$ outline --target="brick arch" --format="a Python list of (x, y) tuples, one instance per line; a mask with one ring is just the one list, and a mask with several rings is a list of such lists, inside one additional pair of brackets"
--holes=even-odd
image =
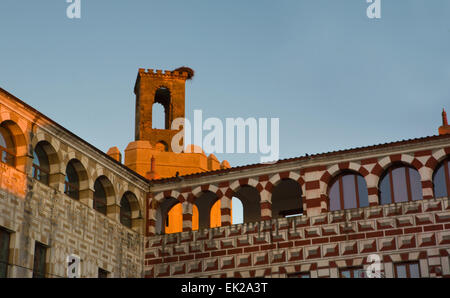
[(349, 171), (359, 174), (366, 179), (366, 185), (369, 185), (369, 181), (367, 181), (366, 177), (370, 175), (369, 171), (363, 166), (357, 163), (353, 162), (344, 162), (332, 166), (327, 168), (327, 169), (321, 177), (320, 180), (320, 190), (322, 195), (328, 196), (328, 191), (331, 185), (329, 185), (335, 178), (344, 172)]
[(61, 161), (62, 170), (64, 174), (65, 174), (68, 163), (72, 160), (78, 160), (82, 165), (83, 166), (87, 176), (87, 180), (89, 187), (89, 188), (93, 189), (94, 182), (95, 182), (92, 178), (92, 173), (89, 169), (88, 159), (79, 152), (74, 150), (68, 149), (70, 150), (64, 157)]
[(438, 164), (439, 166), (441, 162), (448, 158), (450, 158), (450, 147), (446, 147), (448, 148), (438, 150), (433, 153), (428, 159), (425, 164), (425, 166), (431, 169), (433, 173), (437, 170)]
[[(96, 180), (102, 176), (106, 177), (110, 182), (112, 185), (113, 190), (115, 194), (116, 194), (114, 200), (115, 198), (114, 204), (119, 204), (120, 197), (126, 192), (117, 181), (116, 176), (108, 170), (107, 170), (102, 167), (97, 167), (92, 173), (92, 179), (95, 183)], [(120, 196), (117, 195), (120, 194)]]
[(21, 121), (16, 114), (12, 114), (8, 112), (5, 112), (1, 114), (0, 124), (5, 126), (5, 127), (9, 132), (13, 142), (14, 142), (15, 168), (21, 171), (26, 172), (26, 162), (28, 151), (28, 145), (29, 139), (28, 134), (24, 134), (27, 130), (27, 125)]
[(199, 186), (193, 189), (191, 193), (187, 195), (189, 197), (185, 198), (190, 201), (192, 203), (202, 195), (202, 193), (207, 192), (211, 192), (215, 194), (220, 199), (223, 195), (222, 191), (220, 190), (218, 186), (211, 184), (207, 184), (205, 185)]
[(290, 179), (295, 181), (300, 184), (302, 191), (302, 195), (306, 194), (305, 182), (302, 176), (299, 172), (295, 171), (287, 171), (289, 172), (284, 172), (275, 174), (269, 177), (269, 179), (266, 185), (265, 189), (269, 191), (269, 193), (272, 193), (273, 188), (277, 186), (283, 179)]
[(186, 199), (184, 195), (175, 190), (168, 190), (170, 191), (165, 191), (157, 193), (154, 197), (153, 200), (155, 200), (158, 204), (162, 203), (164, 199), (169, 198), (173, 198), (180, 202), (181, 203), (183, 203)]
[(369, 206), (378, 205), (378, 193), (377, 189), (378, 181), (378, 177), (368, 170), (365, 166), (358, 163), (352, 162), (343, 162), (329, 167), (327, 169), (322, 175), (319, 181), (320, 186), (321, 200), (321, 206), (322, 212), (326, 212), (329, 208), (329, 191), (332, 183), (334, 183), (335, 178), (342, 174), (346, 172), (350, 172), (361, 175), (365, 180), (368, 193), (369, 197)]
[(35, 149), (37, 145), (41, 142), (46, 142), (51, 147), (54, 152), (51, 153), (55, 155), (57, 161), (58, 162), (54, 164), (50, 161), (52, 167), (56, 167), (55, 171), (57, 171), (62, 172), (63, 170), (61, 161), (63, 160), (59, 148), (60, 148), (60, 144), (57, 140), (46, 134), (42, 133), (39, 133), (35, 135), (31, 141), (31, 145), (33, 150)]

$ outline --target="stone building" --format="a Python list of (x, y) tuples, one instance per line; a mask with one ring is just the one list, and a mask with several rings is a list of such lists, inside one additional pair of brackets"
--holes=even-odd
[[(380, 256), (381, 277), (450, 277), (450, 129), (444, 112), (439, 135), (372, 146), (281, 160), (273, 164), (258, 164), (230, 168), (226, 161), (220, 162), (212, 155), (208, 156), (202, 152), (175, 154), (170, 146), (170, 140), (176, 132), (169, 128), (175, 117), (184, 117), (185, 81), (191, 76), (190, 69), (172, 71), (139, 70), (135, 87), (136, 101), (136, 123), (135, 140), (126, 148), (124, 162), (119, 148), (113, 147), (105, 154), (4, 90), (0, 90), (0, 277), (67, 277), (67, 256), (74, 254), (81, 258), (81, 277), (358, 277), (371, 264), (370, 255)], [(157, 102), (165, 107), (166, 129), (155, 130), (152, 126), (152, 107)], [(243, 206), (243, 224), (232, 224), (232, 198), (240, 199)]]

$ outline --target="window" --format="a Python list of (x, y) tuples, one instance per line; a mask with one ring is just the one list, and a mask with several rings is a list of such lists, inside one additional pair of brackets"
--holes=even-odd
[(108, 278), (108, 276), (109, 272), (101, 268), (99, 268), (98, 271), (98, 278)]
[(395, 264), (395, 277), (398, 278), (420, 278), (420, 267), (418, 262), (411, 262), (407, 263), (403, 263)]
[(93, 208), (99, 212), (105, 215), (106, 215), (107, 209), (107, 205), (106, 192), (100, 180), (101, 179), (97, 179), (94, 184), (94, 197)]
[(298, 272), (296, 273), (288, 274), (287, 277), (290, 278), (310, 278), (310, 273), (308, 272)]
[(41, 143), (39, 143), (36, 147), (33, 153), (33, 178), (43, 183), (48, 185), (49, 183), (50, 164), (49, 163), (48, 157)]
[(302, 194), (301, 186), (297, 181), (290, 179), (282, 179), (274, 188), (272, 194), (272, 217), (273, 219), (291, 216), (297, 216), (302, 215), (303, 211)]
[(36, 241), (35, 246), (34, 262), (33, 271), (33, 278), (45, 278), (46, 270), (46, 253), (47, 247), (42, 244)]
[(364, 278), (365, 276), (365, 272), (362, 267), (356, 267), (354, 268), (350, 268), (340, 269), (339, 274), (340, 278)]
[(450, 197), (450, 159), (447, 159), (439, 165), (433, 176), (434, 191), (434, 195), (436, 198), (445, 197)]
[(10, 238), (10, 234), (5, 230), (0, 228), (0, 278), (6, 278), (7, 276), (8, 267), (9, 261), (9, 254)]
[(120, 223), (129, 228), (133, 227), (132, 226), (132, 216), (130, 203), (127, 197), (127, 195), (124, 195), (121, 200), (120, 205)]
[(77, 173), (74, 167), (72, 162), (69, 162), (66, 169), (65, 186), (65, 194), (75, 199), (79, 199), (79, 178)]
[(387, 204), (421, 200), (422, 198), (422, 188), (420, 176), (417, 170), (406, 166), (395, 166), (390, 168), (389, 168), (384, 176), (381, 180), (379, 187), (380, 195), (380, 204)]
[(367, 186), (365, 180), (362, 176), (356, 174), (350, 173), (345, 173), (340, 175), (336, 178), (329, 191), (330, 211), (346, 209), (360, 208), (369, 206), (368, 199), (368, 193)]
[(11, 166), (15, 166), (15, 145), (10, 131), (2, 124), (0, 127), (0, 160), (3, 163)]

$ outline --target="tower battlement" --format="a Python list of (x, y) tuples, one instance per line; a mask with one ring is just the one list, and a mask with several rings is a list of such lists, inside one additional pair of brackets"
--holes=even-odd
[(178, 71), (162, 70), (148, 69), (140, 68), (139, 71), (139, 75), (143, 75), (150, 76), (167, 79), (172, 78), (182, 79), (186, 79), (190, 76), (189, 75), (188, 73), (184, 71), (182, 72)]

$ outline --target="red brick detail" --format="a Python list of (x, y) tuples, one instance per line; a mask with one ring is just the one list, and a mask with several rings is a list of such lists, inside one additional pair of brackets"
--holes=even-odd
[(440, 231), (444, 229), (443, 225), (441, 224), (442, 225), (437, 225), (425, 226), (424, 228), (424, 232), (435, 231)]
[(293, 247), (294, 244), (293, 241), (289, 241), (285, 242), (282, 242), (278, 243), (278, 248), (284, 248)]
[(221, 251), (217, 251), (211, 252), (211, 257), (214, 257), (226, 255), (226, 250), (219, 250)]
[(305, 240), (301, 240), (295, 241), (295, 246), (300, 246), (311, 245), (311, 240), (309, 239)]
[(271, 178), (267, 175), (264, 175), (260, 176), (258, 180), (261, 182), (269, 181), (270, 179)]
[(366, 233), (366, 238), (370, 238), (383, 237), (384, 235), (383, 231), (379, 231), (375, 232), (370, 232)]
[(330, 237), (330, 242), (334, 242), (347, 241), (347, 236), (344, 235), (340, 236)]
[(222, 188), (229, 187), (230, 183), (229, 185), (229, 181), (223, 181), (225, 182), (220, 182), (218, 185), (219, 188)]
[(195, 254), (195, 259), (199, 259), (206, 258), (210, 257), (210, 253), (208, 252), (204, 252), (206, 253), (199, 253)]
[(404, 234), (417, 233), (421, 233), (422, 231), (422, 227), (413, 227), (409, 228), (405, 228), (404, 230)]
[(365, 239), (365, 234), (363, 233), (359, 233), (361, 234), (356, 234), (348, 235), (348, 240), (352, 240)]
[(240, 185), (242, 186), (244, 185), (248, 185), (249, 178), (243, 178), (238, 180)]
[(365, 165), (377, 163), (378, 162), (378, 158), (367, 158), (369, 159), (365, 159), (361, 160), (361, 165)]
[(376, 187), (371, 187), (369, 188), (368, 189), (368, 195), (377, 195), (378, 193), (378, 188)]
[(244, 252), (246, 253), (250, 252), (254, 252), (259, 251), (259, 246), (254, 246), (252, 247), (248, 247), (244, 248)]
[(385, 230), (385, 236), (388, 236), (399, 235), (403, 234), (403, 230), (401, 229), (394, 229), (390, 230)]
[(305, 186), (306, 190), (310, 190), (319, 189), (320, 187), (320, 181), (316, 180), (314, 181), (310, 181), (306, 182)]
[(312, 239), (312, 244), (320, 244), (327, 243), (329, 242), (329, 238), (327, 237), (325, 238), (320, 238)]

